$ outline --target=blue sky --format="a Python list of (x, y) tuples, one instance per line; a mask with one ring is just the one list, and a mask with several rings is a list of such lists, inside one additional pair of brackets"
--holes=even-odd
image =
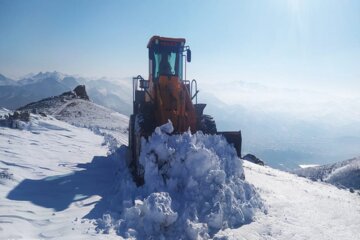
[(213, 86), (222, 82), (243, 81), (286, 87), (317, 89), (356, 95), (360, 92), (360, 0), (303, 0), (191, 1), (150, 0), (138, 1), (112, 1), (30, 0), (26, 1), (10, 0), (0, 0), (0, 73), (12, 77), (18, 77), (31, 72), (56, 70), (61, 72), (86, 76), (128, 77), (140, 74), (147, 76), (147, 41), (153, 35), (176, 37), (185, 37), (192, 49), (193, 60), (188, 70), (188, 77), (197, 79), (206, 86)]

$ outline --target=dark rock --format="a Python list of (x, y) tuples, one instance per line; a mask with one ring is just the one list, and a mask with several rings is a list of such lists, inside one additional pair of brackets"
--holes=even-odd
[(12, 120), (18, 120), (26, 122), (29, 122), (30, 120), (30, 113), (26, 111), (21, 112), (23, 111), (18, 112), (20, 111), (16, 111), (12, 114), (14, 115), (9, 114), (9, 119)]
[(20, 115), (20, 120), (22, 121), (29, 122), (30, 120), (30, 113), (28, 112), (21, 112)]
[(74, 90), (75, 94), (82, 99), (89, 100), (89, 98), (86, 91), (85, 86), (86, 85), (78, 85)]
[(2, 170), (0, 173), (0, 179), (4, 179), (13, 180), (13, 174), (9, 173), (8, 170), (4, 169), (6, 170)]
[(256, 155), (250, 154), (246, 154), (243, 158), (243, 159), (259, 165), (264, 166), (264, 162), (260, 159), (255, 156)]
[(60, 97), (66, 97), (75, 98), (77, 97), (81, 99), (88, 100), (89, 100), (88, 94), (87, 94), (86, 90), (85, 85), (79, 85), (72, 91), (65, 92), (60, 95)]
[(10, 114), (4, 116), (0, 118), (0, 126), (14, 128), (20, 128), (20, 122), (29, 122), (30, 120), (30, 113), (26, 111), (16, 111), (12, 114), (8, 113)]

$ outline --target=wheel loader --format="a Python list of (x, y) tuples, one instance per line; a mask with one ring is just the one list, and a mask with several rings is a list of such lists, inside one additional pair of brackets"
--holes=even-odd
[(129, 126), (129, 147), (131, 151), (131, 159), (129, 163), (130, 168), (135, 181), (139, 187), (144, 184), (144, 172), (143, 167), (139, 162), (139, 157), (141, 149), (141, 137), (146, 139), (154, 132), (155, 128), (166, 123), (170, 120), (173, 124), (174, 130), (173, 134), (180, 134), (189, 130), (193, 133), (201, 131), (205, 134), (222, 134), (230, 144), (233, 144), (238, 156), (241, 157), (241, 146), (242, 142), (241, 131), (225, 132), (218, 132), (216, 126), (215, 122), (212, 117), (203, 113), (206, 104), (197, 102), (198, 92), (196, 80), (190, 81), (186, 79), (186, 64), (191, 62), (191, 51), (184, 38), (173, 38), (154, 36), (148, 41), (149, 75), (147, 80), (140, 75), (133, 78), (133, 113), (130, 117)]

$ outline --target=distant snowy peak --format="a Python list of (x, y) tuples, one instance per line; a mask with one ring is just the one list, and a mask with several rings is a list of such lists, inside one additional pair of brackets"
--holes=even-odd
[(50, 77), (54, 78), (63, 79), (66, 75), (63, 74), (59, 72), (55, 71), (51, 72), (40, 72), (34, 76), (32, 77), (35, 79), (49, 78)]
[(84, 84), (84, 80), (80, 78), (77, 78), (73, 76), (54, 71), (55, 72), (39, 72), (38, 74), (34, 75), (35, 74), (30, 74), (17, 82), (19, 85), (24, 86), (35, 84), (50, 84), (55, 83), (71, 89), (80, 84)]
[(360, 157), (357, 157), (344, 161), (333, 164), (324, 165), (322, 166), (312, 167), (300, 169), (294, 171), (297, 175), (311, 179), (316, 181), (320, 180), (321, 181), (327, 182), (342, 188), (347, 188), (360, 189)]
[(31, 76), (28, 77), (18, 81), (22, 85), (32, 84), (44, 81), (46, 80), (49, 81), (49, 80), (56, 81), (60, 82), (61, 81), (67, 76), (63, 74), (56, 71), (52, 72), (39, 72), (38, 74)]

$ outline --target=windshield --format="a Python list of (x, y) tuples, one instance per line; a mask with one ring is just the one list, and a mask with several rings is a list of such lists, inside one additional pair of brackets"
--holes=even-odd
[(174, 47), (159, 47), (159, 48), (153, 50), (153, 71), (155, 79), (156, 79), (161, 75), (174, 76), (178, 76), (181, 80), (182, 76), (182, 64), (181, 57), (182, 55), (178, 48)]

